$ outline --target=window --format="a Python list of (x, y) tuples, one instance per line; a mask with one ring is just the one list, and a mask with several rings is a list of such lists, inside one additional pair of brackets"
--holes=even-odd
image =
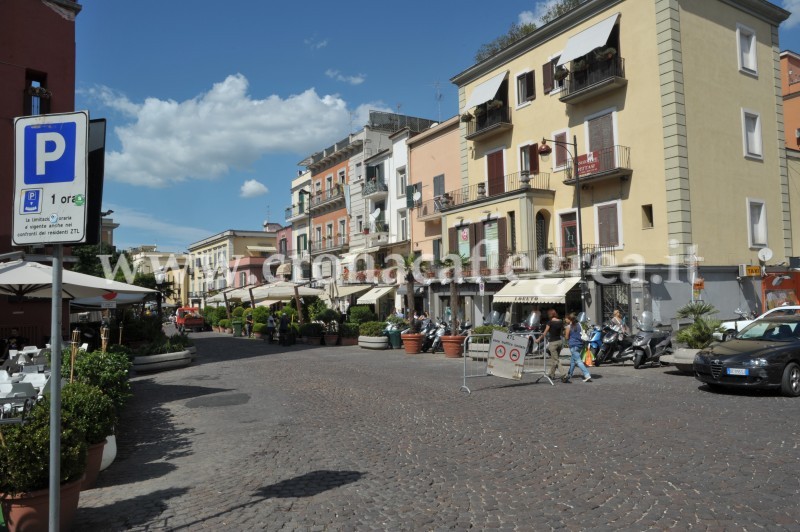
[(621, 240), (620, 205), (619, 201), (605, 203), (596, 205), (595, 210), (597, 223), (596, 228), (596, 237), (599, 246), (617, 248), (621, 246)]
[(737, 28), (736, 33), (737, 37), (738, 57), (738, 65), (741, 72), (752, 74), (757, 74), (756, 39), (755, 30), (741, 24), (737, 24)]
[(445, 192), (445, 178), (444, 174), (434, 176), (433, 181), (433, 193), (434, 197), (442, 196)]
[(330, 191), (333, 187), (332, 188), (333, 182), (333, 177), (334, 176), (330, 175), (326, 177), (326, 190)]
[(322, 240), (322, 228), (318, 226), (318, 227), (315, 228), (316, 241), (318, 245)]
[(305, 251), (306, 249), (307, 239), (307, 235), (302, 234), (304, 235), (298, 235), (296, 238), (296, 251)]
[(31, 71), (26, 71), (26, 87), (24, 91), (23, 112), (24, 115), (35, 115), (46, 114), (50, 112), (50, 100), (52, 95), (50, 91), (45, 88), (47, 80), (45, 74)]
[(498, 228), (498, 224), (497, 220), (492, 220), (484, 223), (483, 232), (484, 230), (484, 242), (486, 257), (486, 264), (489, 269), (496, 269), (499, 265), (499, 249)]
[(546, 94), (559, 91), (565, 86), (566, 77), (561, 77), (560, 75), (556, 75), (557, 70), (561, 72), (561, 68), (557, 69), (556, 66), (560, 57), (560, 54), (543, 65), (543, 79), (544, 93)]
[(247, 281), (247, 273), (245, 272), (240, 272), (239, 277), (239, 286), (242, 287), (246, 286), (248, 284)]
[(747, 204), (748, 234), (748, 243), (750, 248), (759, 248), (767, 246), (767, 225), (766, 208), (764, 200), (747, 198)]
[(567, 212), (560, 215), (560, 242), (562, 249), (562, 256), (577, 251), (578, 238), (577, 229), (576, 212), (572, 211), (573, 212)]
[(520, 161), (519, 166), (521, 172), (527, 172), (531, 175), (539, 174), (539, 164), (538, 143), (525, 145), (520, 147)]
[(517, 106), (523, 105), (535, 99), (535, 76), (534, 71), (530, 71), (517, 76)]
[(642, 205), (642, 229), (650, 229), (654, 227), (653, 216), (653, 210), (652, 204), (647, 205)]
[(330, 238), (332, 238), (333, 234), (333, 223), (328, 223), (326, 227), (326, 236)]
[(364, 227), (363, 216), (359, 214), (356, 218), (356, 222), (357, 230), (359, 233), (363, 232)]
[(343, 219), (338, 221), (339, 227), (339, 235), (340, 243), (344, 243), (346, 235), (346, 221)]
[(401, 211), (399, 214), (399, 229), (398, 240), (401, 241), (408, 239), (408, 226), (407, 211)]
[(553, 159), (554, 163), (554, 170), (566, 166), (568, 162), (567, 137), (567, 132), (561, 132), (553, 135), (553, 139), (555, 140), (553, 148), (554, 155)]
[(406, 167), (402, 167), (397, 170), (398, 196), (402, 197), (406, 195), (407, 178), (406, 173)]
[(509, 231), (510, 243), (510, 249), (511, 253), (516, 253), (516, 225), (515, 212), (511, 211), (507, 213)]
[(744, 157), (762, 158), (762, 147), (761, 130), (760, 115), (756, 112), (742, 109), (742, 116), (743, 137)]
[(346, 180), (346, 172), (344, 169), (340, 169), (338, 173), (338, 183), (343, 184), (345, 184)]
[(279, 246), (278, 250), (280, 254), (286, 255), (288, 250), (288, 243), (285, 237), (279, 241)]
[(438, 263), (441, 260), (442, 238), (433, 240), (433, 251), (434, 263)]
[(470, 230), (469, 226), (465, 226), (456, 227), (457, 245), (457, 250), (458, 254), (462, 257), (471, 257), (470, 234)]
[(361, 162), (357, 162), (359, 163), (356, 163), (355, 173), (355, 177), (356, 181), (360, 180), (363, 176), (363, 166)]
[(315, 187), (317, 195), (319, 195), (320, 194), (322, 189), (322, 185), (321, 181), (317, 181), (315, 184)]

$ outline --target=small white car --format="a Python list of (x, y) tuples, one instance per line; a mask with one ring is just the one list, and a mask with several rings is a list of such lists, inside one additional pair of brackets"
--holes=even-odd
[(756, 318), (750, 319), (744, 319), (724, 322), (722, 323), (720, 332), (714, 332), (713, 337), (717, 340), (726, 341), (733, 337), (734, 334), (756, 320), (772, 315), (773, 317), (778, 316), (800, 314), (800, 306), (793, 306), (784, 305), (769, 310)]

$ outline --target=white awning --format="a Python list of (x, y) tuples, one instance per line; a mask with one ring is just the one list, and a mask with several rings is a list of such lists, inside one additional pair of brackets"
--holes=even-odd
[(467, 110), (493, 99), (506, 76), (509, 71), (505, 71), (477, 85), (472, 91), (465, 105), (465, 110)]
[(356, 294), (365, 292), (373, 287), (370, 285), (336, 285), (334, 297), (341, 298)]
[(276, 270), (276, 275), (281, 276), (290, 276), (292, 273), (292, 264), (288, 262), (287, 263), (281, 264)]
[(396, 288), (392, 286), (385, 286), (383, 287), (379, 287), (373, 288), (368, 292), (362, 296), (357, 299), (357, 304), (364, 305), (377, 304), (378, 300), (386, 295)]
[(265, 252), (273, 253), (277, 251), (277, 247), (271, 246), (247, 245), (246, 248), (248, 251)]
[(598, 47), (604, 46), (607, 42), (611, 32), (619, 16), (619, 12), (610, 17), (592, 26), (569, 38), (568, 42), (559, 59), (558, 66), (563, 65), (571, 61), (587, 54)]
[(526, 279), (511, 281), (494, 295), (493, 302), (516, 303), (565, 303), (565, 296), (581, 279), (577, 277), (563, 278)]

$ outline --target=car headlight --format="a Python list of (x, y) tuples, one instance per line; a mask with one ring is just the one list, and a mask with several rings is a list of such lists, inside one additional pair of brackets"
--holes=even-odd
[(742, 365), (746, 367), (760, 367), (767, 366), (768, 362), (766, 358), (757, 358), (744, 361)]
[(705, 363), (705, 359), (698, 354), (695, 354), (693, 362), (695, 364), (701, 364)]

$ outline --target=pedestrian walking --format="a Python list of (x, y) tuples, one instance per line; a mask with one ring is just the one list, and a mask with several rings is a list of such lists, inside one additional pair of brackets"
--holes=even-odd
[(279, 337), (280, 345), (285, 346), (289, 346), (289, 318), (286, 313), (283, 313), (280, 319), (279, 326)]
[(273, 314), (269, 314), (267, 320), (266, 328), (267, 332), (267, 339), (268, 343), (272, 343), (274, 339), (274, 335), (276, 327), (275, 319)]
[(584, 364), (581, 358), (581, 353), (584, 343), (581, 337), (582, 328), (576, 317), (575, 313), (571, 313), (566, 318), (567, 325), (565, 331), (565, 335), (567, 339), (571, 355), (570, 367), (566, 376), (562, 378), (562, 382), (569, 383), (574, 371), (576, 364), (584, 376), (583, 382), (591, 382), (591, 374)]
[(546, 339), (547, 343), (547, 349), (549, 361), (547, 375), (551, 379), (556, 379), (556, 373), (560, 373), (560, 363), (559, 358), (560, 352), (563, 347), (563, 340), (564, 326), (563, 321), (559, 318), (558, 313), (555, 309), (548, 310), (549, 320), (542, 334), (536, 339), (536, 343), (542, 342)]
[(252, 336), (254, 320), (253, 317), (252, 312), (246, 315), (245, 324), (246, 337), (249, 338)]

